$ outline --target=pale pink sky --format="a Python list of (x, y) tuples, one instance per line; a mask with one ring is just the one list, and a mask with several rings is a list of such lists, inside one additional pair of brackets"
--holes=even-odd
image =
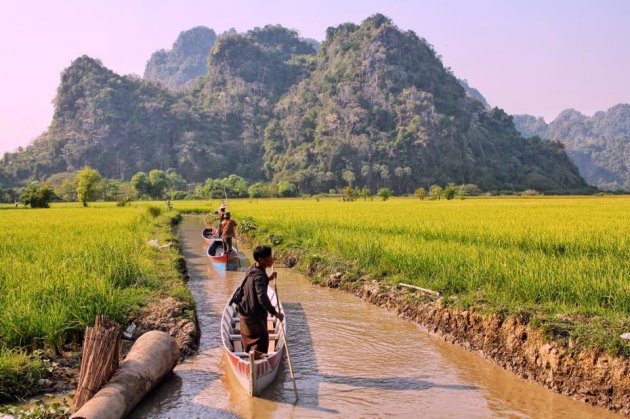
[(402, 30), (412, 30), (429, 41), (458, 78), (465, 79), (482, 93), (492, 105), (501, 107), (511, 114), (526, 113), (544, 117), (548, 122), (565, 108), (574, 108), (588, 115), (620, 103), (630, 103), (630, 0), (509, 0), (426, 0), (394, 0), (384, 1), (362, 0), (318, 0), (300, 1), (280, 0), (250, 1), (148, 0), (54, 1), (2, 0), (0, 4), (0, 51), (3, 57), (0, 67), (0, 154), (28, 144), (50, 124), (53, 109), (52, 104), (60, 74), (74, 59), (83, 54), (99, 59), (109, 68), (120, 74), (143, 74), (145, 63), (153, 52), (162, 48), (169, 49), (180, 32), (202, 24), (219, 33), (234, 26), (239, 32), (267, 24), (279, 24), (298, 30), (302, 36), (323, 40), (326, 28), (346, 22), (358, 22), (379, 11), (391, 18)]

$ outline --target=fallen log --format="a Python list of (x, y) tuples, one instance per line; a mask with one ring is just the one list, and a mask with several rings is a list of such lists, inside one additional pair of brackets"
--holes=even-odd
[(74, 414), (70, 418), (83, 419), (115, 419), (125, 417), (146, 394), (152, 389), (167, 375), (171, 372), (179, 360), (179, 350), (174, 339), (166, 333), (158, 331), (151, 331), (142, 335), (134, 344), (129, 353), (109, 382)]

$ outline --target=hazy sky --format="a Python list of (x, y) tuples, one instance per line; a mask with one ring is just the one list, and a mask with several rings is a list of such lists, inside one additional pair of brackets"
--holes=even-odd
[(544, 117), (548, 122), (565, 108), (574, 108), (588, 115), (620, 103), (630, 103), (630, 0), (475, 0), (415, 0), (372, 1), (368, 0), (264, 0), (241, 1), (159, 0), (65, 0), (29, 1), (0, 0), (0, 48), (3, 58), (0, 68), (0, 153), (25, 145), (49, 126), (53, 110), (52, 104), (61, 72), (77, 57), (84, 54), (100, 59), (107, 67), (120, 74), (143, 74), (145, 63), (154, 51), (164, 48), (169, 49), (180, 32), (201, 24), (219, 33), (232, 27), (240, 32), (267, 24), (279, 24), (299, 31), (302, 36), (323, 40), (326, 28), (346, 22), (359, 22), (377, 12), (385, 14), (402, 30), (412, 30), (432, 44), (457, 77), (466, 79), (485, 96), (491, 105), (501, 107), (511, 114), (526, 113)]

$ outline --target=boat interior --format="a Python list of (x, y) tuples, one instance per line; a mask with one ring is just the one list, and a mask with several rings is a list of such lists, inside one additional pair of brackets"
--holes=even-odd
[[(240, 319), (238, 314), (234, 308), (231, 306), (227, 308), (227, 314), (229, 314), (230, 322), (224, 321), (222, 325), (222, 329), (226, 343), (229, 342), (228, 348), (236, 355), (242, 358), (248, 358), (249, 354), (244, 351), (240, 333)], [(275, 318), (271, 316), (267, 318), (267, 327), (269, 334), (269, 347), (266, 356), (270, 356), (280, 349), (280, 329), (279, 321)]]
[[(223, 254), (223, 242), (220, 240), (214, 240), (209, 246), (207, 252), (209, 256), (215, 257), (222, 256)], [(233, 246), (231, 252), (230, 256), (236, 256), (238, 253), (235, 246)]]
[(216, 235), (216, 230), (213, 228), (209, 228), (211, 229), (205, 228), (207, 229), (203, 229), (202, 233), (203, 237), (207, 239), (211, 239), (216, 238), (215, 233)]

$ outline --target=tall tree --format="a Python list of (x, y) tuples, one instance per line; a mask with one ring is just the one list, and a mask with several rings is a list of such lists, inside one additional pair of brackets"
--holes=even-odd
[(155, 169), (150, 171), (149, 176), (149, 180), (150, 186), (149, 188), (150, 194), (153, 199), (157, 199), (161, 198), (170, 185), (170, 179), (164, 171)]
[(88, 207), (88, 201), (94, 199), (97, 191), (98, 191), (98, 186), (101, 180), (101, 175), (97, 170), (85, 165), (81, 170), (76, 173), (77, 197), (84, 207)]

